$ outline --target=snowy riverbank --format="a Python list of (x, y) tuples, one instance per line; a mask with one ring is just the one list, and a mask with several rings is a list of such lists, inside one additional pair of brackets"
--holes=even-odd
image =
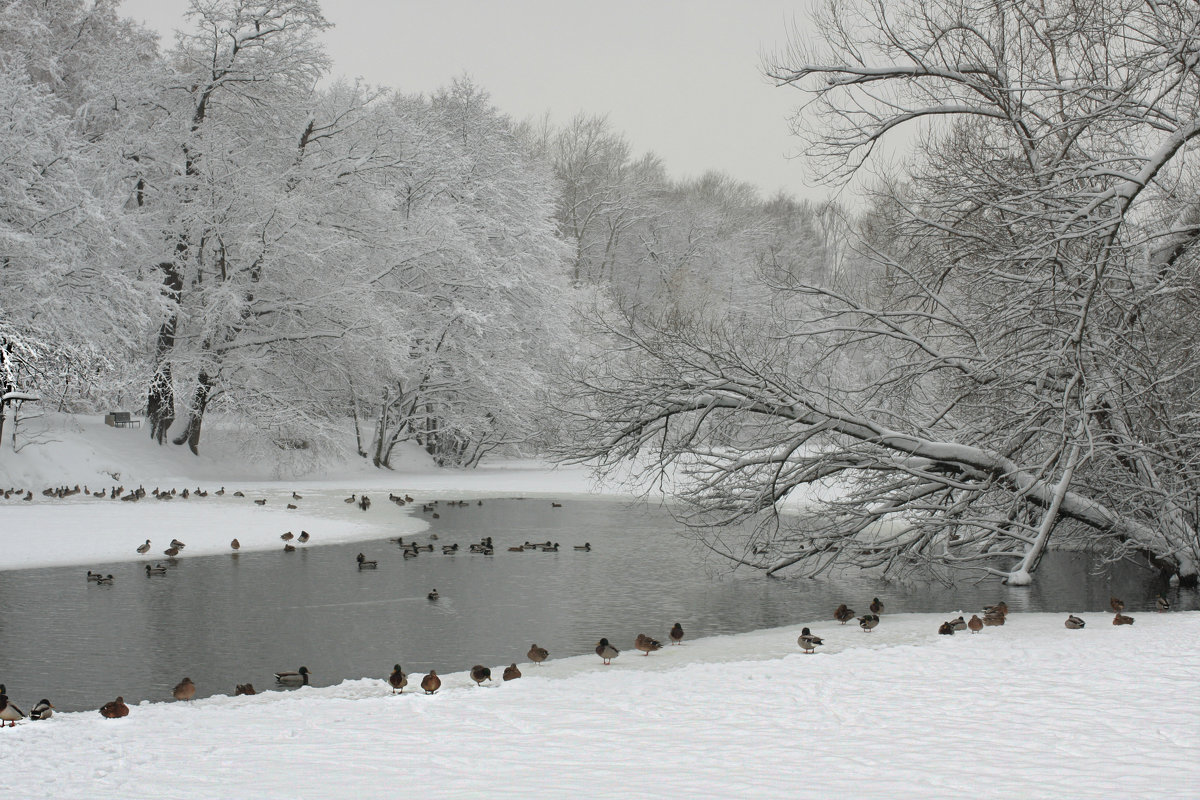
[[(1200, 613), (1135, 613), (1135, 626), (1113, 627), (1110, 614), (1088, 614), (1084, 631), (1066, 631), (1062, 614), (1014, 614), (1005, 627), (946, 637), (934, 632), (946, 615), (886, 615), (874, 634), (824, 621), (809, 624), (828, 644), (814, 656), (801, 655), (795, 642), (800, 626), (692, 641), (643, 657), (630, 647), (608, 668), (593, 656), (520, 664), (524, 679), (476, 688), (465, 674), (446, 675), (440, 694), (392, 696), (382, 679), (352, 680), (333, 687), (135, 706), (126, 720), (105, 720), (93, 711), (62, 715), (0, 731), (6, 758), (4, 786), (10, 796), (118, 798), (377, 798), (675, 797), (708, 798), (751, 797), (959, 798), (963, 797), (1194, 798), (1200, 771)], [(27, 706), (39, 698), (36, 687), (9, 687), (15, 701)]]
[[(428, 528), (419, 506), (432, 500), (469, 499), (517, 495), (555, 497), (570, 494), (593, 494), (599, 491), (586, 470), (532, 461), (496, 461), (474, 470), (438, 469), (418, 450), (406, 454), (407, 470), (379, 470), (360, 460), (326, 466), (320, 473), (287, 480), (275, 478), (267, 466), (245, 460), (229, 441), (220, 439), (199, 458), (176, 446), (157, 447), (142, 431), (105, 427), (102, 417), (60, 415), (51, 421), (47, 441), (16, 454), (8, 450), (0, 462), (0, 492), (14, 487), (33, 491), (29, 502), (16, 495), (0, 500), (0, 570), (43, 566), (90, 565), (129, 560), (161, 560), (173, 537), (187, 543), (182, 557), (230, 553), (230, 539), (237, 538), (243, 551), (282, 548), (281, 533), (308, 530), (312, 546), (395, 536), (414, 536)], [(66, 485), (107, 492), (115, 486), (207, 491), (209, 496), (128, 502), (82, 493), (59, 499), (42, 496), (42, 489)], [(366, 493), (373, 501), (366, 512), (343, 502), (346, 497)], [(411, 495), (418, 503), (399, 507), (387, 501), (388, 494)], [(150, 537), (151, 551), (142, 557), (135, 549)]]

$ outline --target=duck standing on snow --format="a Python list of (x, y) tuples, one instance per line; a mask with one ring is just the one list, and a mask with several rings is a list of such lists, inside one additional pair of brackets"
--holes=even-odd
[(479, 685), (485, 680), (492, 680), (490, 668), (480, 665), (475, 665), (470, 672), (470, 677)]
[(1112, 624), (1115, 625), (1132, 625), (1135, 621), (1132, 617), (1117, 613), (1114, 617)]
[(408, 684), (407, 676), (402, 670), (400, 664), (395, 664), (392, 672), (389, 676), (388, 681), (392, 689), (394, 695), (398, 690), (402, 695), (404, 687)]
[(43, 698), (31, 709), (30, 716), (30, 720), (43, 720), (48, 719), (53, 716), (54, 707), (48, 699)]
[(612, 645), (607, 638), (602, 638), (598, 643), (595, 649), (596, 654), (603, 659), (603, 665), (610, 665), (612, 659), (619, 656), (619, 649)]
[(662, 644), (657, 640), (640, 633), (635, 638), (635, 648), (644, 652), (644, 656), (648, 656), (651, 652), (656, 651), (662, 648)]
[(685, 634), (680, 623), (676, 622), (670, 632), (669, 635), (673, 645), (681, 644)]
[(520, 671), (514, 662), (510, 666), (505, 668), (502, 677), (504, 681), (508, 681), (521, 678), (522, 676)]
[(440, 688), (441, 684), (441, 680), (438, 676), (435, 670), (431, 670), (422, 680), (421, 687), (427, 695), (435, 694)]
[(107, 703), (99, 709), (99, 713), (104, 717), (110, 719), (122, 718), (128, 716), (129, 712), (129, 708), (125, 703), (122, 696), (118, 696), (115, 700)]
[(967, 622), (967, 626), (972, 633), (978, 633), (984, 627), (984, 623), (978, 616), (973, 614), (972, 618)]
[(301, 666), (298, 671), (293, 672), (287, 671), (273, 673), (278, 684), (294, 686), (309, 685), (310, 673), (307, 667)]
[(174, 688), (172, 693), (175, 700), (190, 701), (194, 698), (196, 691), (195, 683), (188, 677), (184, 677)]
[(256, 690), (250, 682), (246, 684), (238, 684), (235, 688), (235, 696), (248, 695), (256, 695)]
[(877, 615), (883, 613), (884, 608), (884, 604), (880, 601), (878, 597), (874, 597), (868, 608), (872, 613)]
[(840, 604), (835, 611), (834, 618), (842, 624), (846, 624), (851, 619), (855, 617), (855, 612), (844, 604)]
[(1085, 626), (1085, 621), (1074, 615), (1069, 615), (1067, 619), (1064, 623), (1065, 627), (1072, 630), (1083, 629)]
[(549, 654), (548, 650), (533, 643), (530, 649), (527, 653), (529, 660), (537, 665), (546, 660)]
[(866, 632), (872, 631), (879, 623), (879, 617), (875, 614), (866, 614), (859, 618), (858, 621), (861, 628)]
[(813, 635), (808, 627), (803, 627), (801, 634), (798, 638), (797, 642), (805, 653), (814, 653), (817, 646), (823, 645), (823, 641), (820, 637)]
[(949, 622), (957, 633), (968, 628), (967, 623), (961, 614), (959, 617)]
[(231, 540), (230, 545), (233, 551), (238, 551), (240, 548), (240, 544), (239, 539), (235, 538)]
[(943, 622), (939, 627), (938, 631), (939, 635), (954, 635), (955, 629), (951, 622)]
[(1171, 604), (1160, 594), (1156, 599), (1156, 608), (1157, 612), (1165, 612), (1169, 610)]
[(8, 722), (10, 727), (14, 727), (16, 722), (25, 718), (26, 715), (16, 706), (10, 702), (6, 694), (0, 692), (0, 727), (2, 727), (4, 722)]
[(143, 545), (138, 546), (137, 551), (140, 554), (144, 554), (148, 552), (150, 548), (150, 541), (148, 538)]
[(1110, 598), (1110, 605), (1114, 612), (1119, 613), (1125, 609), (1125, 605), (1124, 601), (1114, 596)]

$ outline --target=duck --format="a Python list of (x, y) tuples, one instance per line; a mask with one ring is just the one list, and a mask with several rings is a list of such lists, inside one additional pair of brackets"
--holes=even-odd
[(804, 627), (800, 635), (797, 640), (797, 642), (805, 653), (815, 653), (815, 647), (823, 645), (823, 641), (820, 637), (813, 635), (808, 627)]
[(589, 542), (585, 542), (584, 545), (580, 545), (574, 546), (574, 550), (581, 551), (590, 552), (591, 547)]
[(878, 597), (874, 597), (868, 608), (872, 613), (877, 615), (883, 613), (884, 605), (882, 601), (880, 601)]
[(676, 622), (670, 631), (669, 636), (673, 645), (681, 644), (684, 637), (684, 632), (680, 623)]
[(87, 581), (92, 582), (98, 582), (103, 576), (102, 574), (88, 570), (87, 573)]
[(619, 656), (619, 649), (612, 645), (607, 638), (601, 638), (595, 649), (596, 654), (603, 659), (603, 665), (610, 665), (612, 659)]
[(369, 560), (365, 558), (364, 554), (360, 552), (356, 557), (357, 564), (359, 569), (373, 569), (377, 568), (377, 561), (373, 560)]
[(426, 695), (431, 695), (436, 693), (440, 688), (441, 684), (441, 680), (438, 676), (435, 670), (432, 670), (422, 679), (421, 686)]
[(297, 548), (290, 543), (285, 543), (283, 548), (284, 552), (294, 552)]
[(842, 624), (846, 624), (851, 619), (855, 618), (855, 612), (844, 604), (840, 604), (835, 611), (834, 618)]
[(26, 715), (15, 705), (10, 702), (6, 694), (0, 693), (0, 727), (2, 727), (4, 722), (8, 722), (10, 727), (14, 727), (16, 722), (24, 719)]
[(1074, 615), (1069, 615), (1064, 624), (1066, 628), (1074, 630), (1085, 628), (1085, 621)]
[(542, 551), (545, 552), (559, 552), (559, 543), (554, 543), (553, 545), (543, 546)]
[(414, 558), (418, 557), (418, 553), (415, 549), (407, 548), (402, 551), (403, 557), (407, 559), (410, 558)]
[(164, 554), (170, 558), (177, 557), (180, 551), (175, 547), (171, 547), (164, 550)]
[(296, 492), (294, 490), (291, 495), (293, 500), (300, 500), (304, 498)]
[(427, 599), (433, 601), (439, 600), (439, 594), (436, 588), (427, 594)]
[(1004, 626), (1007, 617), (1003, 614), (989, 612), (984, 615), (983, 624), (986, 626)]
[(150, 548), (150, 540), (146, 539), (144, 544), (140, 545), (136, 549), (139, 554), (144, 554), (148, 552)]
[(296, 539), (299, 543), (306, 543), (311, 539), (310, 535), (306, 530), (302, 530), (300, 534)]
[(353, 504), (357, 502), (357, 496), (353, 494), (349, 497), (344, 499), (343, 502), (347, 504)]
[(250, 682), (245, 684), (237, 684), (235, 688), (235, 696), (248, 695), (256, 695), (256, 690)]
[(470, 672), (470, 677), (475, 681), (476, 685), (480, 685), (485, 680), (492, 680), (490, 668), (480, 665), (474, 665)]
[(562, 507), (562, 503), (554, 502), (552, 500), (551, 507), (554, 508), (558, 508)]
[(548, 650), (533, 643), (527, 653), (527, 658), (536, 665), (539, 665), (548, 658), (549, 654)]
[(504, 669), (502, 677), (503, 681), (508, 681), (521, 678), (522, 675), (515, 662), (511, 664)]
[(371, 502), (368, 496), (364, 495), (360, 497), (358, 504), (361, 510), (365, 511), (369, 509)]
[(999, 603), (989, 606), (984, 607), (985, 616), (989, 614), (1006, 616), (1008, 612), (1008, 608), (1005, 601), (1000, 601)]
[(295, 510), (299, 508), (296, 504), (289, 503), (287, 504), (286, 505), (286, 509), (289, 510)]
[(662, 648), (662, 644), (657, 640), (640, 633), (635, 638), (635, 648), (644, 652), (644, 656), (648, 656), (651, 652), (656, 651)]
[(104, 717), (110, 719), (122, 718), (128, 716), (129, 712), (129, 708), (125, 703), (122, 696), (118, 696), (115, 700), (108, 702), (99, 709), (99, 713)]
[(879, 621), (878, 615), (872, 614), (866, 614), (859, 618), (858, 621), (861, 628), (866, 632), (870, 632), (878, 625)]
[(954, 635), (955, 629), (951, 622), (944, 622), (939, 626), (938, 633), (941, 635)]
[(1114, 612), (1119, 613), (1125, 609), (1125, 603), (1120, 599), (1114, 596), (1110, 598), (1110, 605)]
[(290, 531), (280, 535), (280, 537), (284, 542), (289, 541), (294, 538), (294, 534)]
[(32, 720), (43, 720), (52, 718), (55, 708), (48, 699), (43, 698), (32, 708), (29, 717)]
[(1132, 625), (1135, 621), (1132, 617), (1117, 613), (1114, 617), (1112, 624), (1115, 625)]
[(95, 582), (99, 585), (111, 585), (114, 583), (114, 579), (113, 575), (109, 574), (109, 575), (102, 577), (95, 578)]
[(387, 679), (394, 695), (398, 690), (402, 695), (404, 687), (408, 684), (407, 676), (402, 670), (400, 664), (395, 664), (392, 672)]
[[(443, 545), (441, 549), (444, 555), (452, 555), (456, 553), (459, 549), (458, 542), (450, 545)], [(520, 550), (523, 548), (516, 548), (515, 549)], [(512, 550), (515, 548), (510, 548), (508, 549)]]
[(188, 677), (184, 677), (174, 688), (172, 692), (173, 697), (177, 700), (186, 701), (190, 701), (195, 697), (196, 689), (194, 682)]
[(968, 629), (967, 623), (962, 615), (957, 618), (949, 622), (954, 628), (956, 632)]
[(219, 496), (223, 496), (225, 493), (225, 487), (221, 485), (221, 488), (214, 493), (215, 495)]
[(256, 505), (263, 506), (266, 504), (267, 500), (264, 498), (262, 499), (256, 499), (253, 501)]
[(230, 547), (235, 551), (239, 550), (241, 545), (240, 544), (239, 539), (235, 538), (230, 541)]
[(284, 671), (274, 673), (275, 681), (280, 684), (296, 686), (309, 684), (311, 674), (306, 666), (301, 666), (296, 672)]
[(148, 577), (154, 575), (165, 575), (167, 572), (167, 567), (160, 564), (156, 564), (152, 566), (146, 563), (145, 567), (146, 573)]
[(241, 491), (234, 491), (233, 496), (241, 498), (245, 497), (244, 493)]
[(514, 546), (506, 549), (510, 552), (523, 552), (525, 548), (522, 546)]
[(1157, 612), (1165, 612), (1169, 610), (1171, 604), (1162, 595), (1158, 595), (1155, 602)]
[(967, 623), (967, 626), (973, 634), (979, 632), (984, 626), (984, 622), (977, 615), (973, 614), (971, 618)]

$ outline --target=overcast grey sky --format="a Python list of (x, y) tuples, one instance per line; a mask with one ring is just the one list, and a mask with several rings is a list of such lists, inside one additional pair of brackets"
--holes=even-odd
[[(410, 92), (429, 92), (466, 73), (491, 93), (497, 107), (519, 120), (549, 112), (555, 122), (564, 122), (578, 112), (608, 115), (614, 128), (624, 133), (637, 152), (654, 151), (664, 160), (672, 176), (683, 179), (713, 168), (758, 186), (765, 196), (781, 188), (799, 197), (823, 197), (827, 192), (806, 186), (806, 163), (793, 157), (800, 144), (788, 131), (787, 116), (801, 97), (795, 90), (774, 88), (760, 75), (761, 54), (781, 49), (794, 22), (802, 23), (810, 0), (608, 0), (586, 3), (575, 0), (324, 0), (323, 13), (336, 26), (325, 38), (335, 73)], [(171, 30), (182, 26), (188, 0), (123, 0), (121, 12), (164, 33), (164, 44), (172, 43)]]

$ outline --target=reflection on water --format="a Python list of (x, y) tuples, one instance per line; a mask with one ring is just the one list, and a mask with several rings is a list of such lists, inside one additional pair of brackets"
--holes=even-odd
[[(452, 557), (430, 552), (408, 560), (387, 540), (230, 556), (182, 558), (165, 576), (147, 577), (140, 561), (103, 566), (117, 578), (112, 587), (86, 583), (84, 567), (0, 572), (0, 678), (19, 702), (47, 696), (62, 710), (93, 708), (121, 693), (129, 701), (169, 699), (171, 688), (186, 674), (196, 682), (199, 696), (231, 693), (238, 682), (273, 689), (272, 671), (309, 666), (317, 686), (365, 676), (386, 676), (395, 662), (411, 672), (464, 670), (477, 663), (497, 665), (521, 661), (533, 641), (550, 650), (552, 658), (589, 652), (602, 635), (620, 644), (642, 631), (663, 638), (676, 620), (695, 638), (828, 618), (839, 601), (863, 611), (874, 595), (884, 600), (889, 612), (972, 610), (1004, 598), (1012, 610), (1107, 611), (1110, 593), (1124, 597), (1131, 613), (1152, 609), (1155, 595), (1163, 591), (1177, 608), (1197, 608), (1196, 592), (1167, 591), (1156, 575), (1125, 565), (1098, 572), (1091, 556), (1058, 552), (1045, 557), (1033, 588), (1009, 588), (992, 581), (945, 586), (886, 581), (857, 573), (822, 579), (768, 579), (750, 570), (716, 574), (664, 511), (607, 500), (565, 500), (560, 508), (543, 499), (513, 499), (442, 508), (432, 530), (439, 545), (459, 542), (463, 550)], [(509, 545), (548, 540), (562, 543), (560, 552), (507, 552)], [(469, 554), (465, 546), (487, 535), (495, 540), (495, 556)], [(377, 570), (358, 571), (353, 556), (361, 551), (380, 562)], [(436, 602), (425, 599), (433, 587), (441, 594)], [(573, 550), (588, 540), (592, 552)]]

